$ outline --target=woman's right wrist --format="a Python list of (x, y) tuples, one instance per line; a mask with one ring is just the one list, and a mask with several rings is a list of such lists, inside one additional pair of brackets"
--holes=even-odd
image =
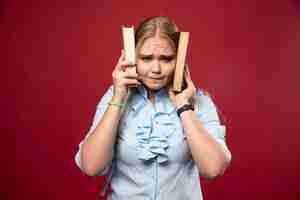
[(124, 99), (126, 98), (115, 96), (114, 95), (108, 104), (109, 106), (117, 108), (121, 110), (125, 110), (124, 109), (126, 106), (126, 101)]
[(111, 100), (111, 102), (119, 104), (124, 104), (125, 102), (125, 97), (121, 97), (121, 96), (114, 95)]

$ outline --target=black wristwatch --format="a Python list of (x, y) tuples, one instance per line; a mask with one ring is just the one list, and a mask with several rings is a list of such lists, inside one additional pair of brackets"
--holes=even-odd
[(185, 104), (182, 106), (178, 109), (177, 108), (177, 113), (180, 118), (181, 113), (185, 111), (190, 110), (194, 111), (194, 106), (191, 104)]

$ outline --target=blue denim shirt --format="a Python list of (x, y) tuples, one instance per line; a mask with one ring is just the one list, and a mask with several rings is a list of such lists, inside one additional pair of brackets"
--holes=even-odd
[[(180, 119), (177, 115), (175, 106), (172, 103), (167, 92), (164, 88), (158, 91), (155, 95), (155, 104), (152, 104), (147, 98), (147, 90), (142, 86), (137, 87), (139, 88), (134, 89), (128, 100), (119, 125), (117, 138), (113, 154), (113, 162), (103, 171), (98, 175), (106, 175), (110, 172), (110, 180), (112, 192), (108, 194), (108, 199), (113, 200), (178, 200), (202, 200), (202, 195), (199, 177), (199, 171), (192, 157), (188, 144)], [(230, 155), (225, 143), (225, 126), (221, 125), (215, 106), (210, 97), (204, 94), (202, 90), (198, 89), (196, 95), (196, 100), (195, 111), (200, 120), (208, 131), (224, 148)], [(87, 137), (97, 125), (107, 108), (113, 94), (113, 88), (112, 85), (99, 102), (90, 131), (86, 136)], [(75, 157), (76, 164), (81, 168), (80, 157), (80, 147), (83, 141), (79, 145), (79, 149)]]

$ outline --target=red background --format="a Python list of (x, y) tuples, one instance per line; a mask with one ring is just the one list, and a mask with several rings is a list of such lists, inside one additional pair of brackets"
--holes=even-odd
[(203, 182), (204, 198), (209, 200), (228, 199), (242, 199), (246, 200), (261, 199), (300, 199), (299, 175), (300, 159), (299, 135), (300, 127), (299, 117), (300, 109), (299, 77), (300, 69), (300, 2), (295, 0), (251, 0), (171, 1), (134, 1), (66, 0), (42, 1), (38, 0), (24, 1), (11, 0), (1, 2), (0, 18), (1, 76), (1, 111), (1, 176), (0, 199), (94, 199), (102, 178), (89, 178), (83, 175), (75, 165), (73, 158), (79, 142), (83, 137), (91, 123), (96, 104), (103, 93), (111, 83), (111, 73), (122, 48), (121, 25), (137, 25), (143, 18), (155, 15), (166, 15), (175, 20), (181, 31), (190, 31), (189, 61), (193, 79), (197, 86), (208, 89), (214, 97), (216, 103), (227, 119), (227, 142), (233, 156), (232, 163), (225, 175), (211, 182)]

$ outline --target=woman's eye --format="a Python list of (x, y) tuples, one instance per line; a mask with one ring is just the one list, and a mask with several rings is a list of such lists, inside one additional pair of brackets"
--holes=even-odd
[(142, 59), (144, 62), (148, 62), (151, 61), (151, 57), (142, 57)]
[(174, 59), (172, 58), (163, 58), (162, 60), (167, 63), (172, 61)]

